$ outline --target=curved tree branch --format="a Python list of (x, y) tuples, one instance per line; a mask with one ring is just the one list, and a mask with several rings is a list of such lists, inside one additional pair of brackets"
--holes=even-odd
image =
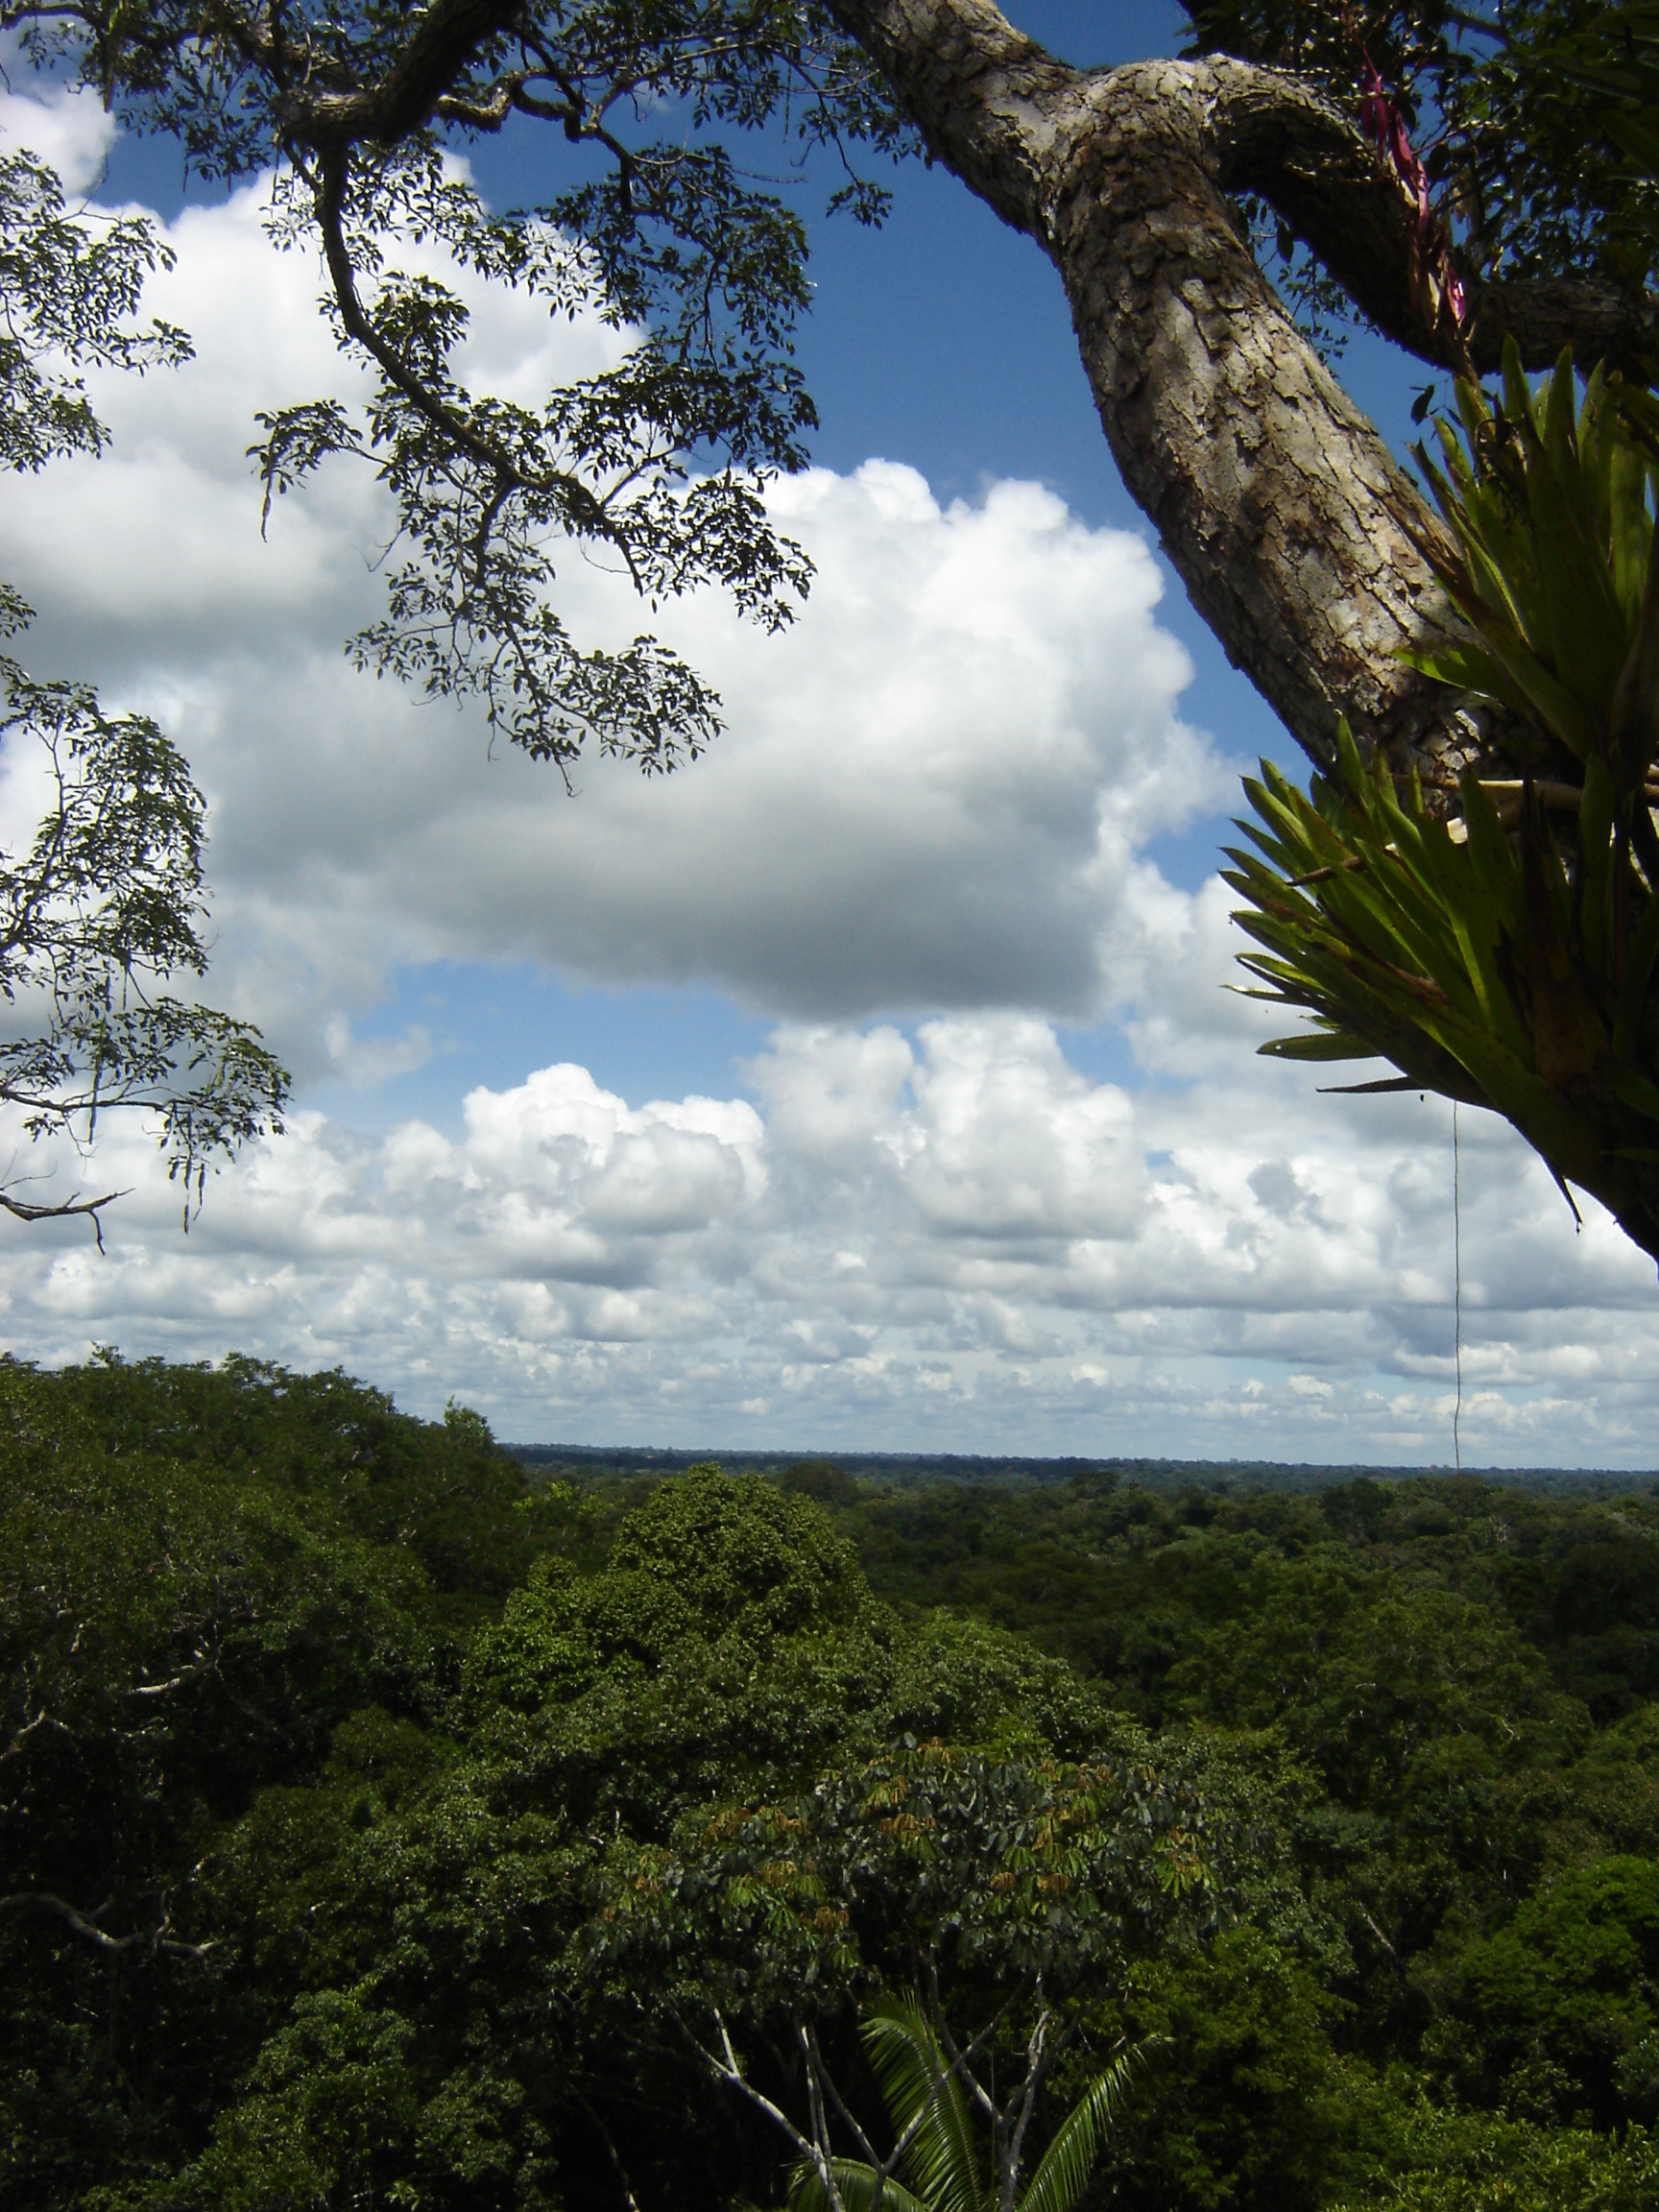
[(441, 0), (421, 12), (392, 68), (373, 84), (316, 89), (310, 81), (288, 96), (281, 111), (285, 129), (319, 150), (347, 148), (363, 140), (394, 146), (431, 121), (444, 96), (453, 93), (458, 73), (485, 47), (511, 28), (523, 12), (521, 0)]
[(1550, 362), (1570, 340), (1583, 356), (1626, 361), (1659, 347), (1652, 302), (1601, 281), (1468, 284), (1472, 315), (1462, 335), (1448, 317), (1426, 321), (1414, 204), (1353, 117), (1304, 79), (1224, 57), (1082, 72), (1056, 62), (986, 0), (832, 0), (838, 19), (876, 58), (933, 154), (1011, 224), (1042, 245), (1061, 273), (1102, 425), (1127, 488), (1155, 526), (1198, 612), (1308, 753), (1329, 764), (1337, 716), (1345, 711), (1363, 744), (1445, 771), (1479, 749), (1484, 733), (1446, 690), (1402, 665), (1399, 648), (1431, 640), (1448, 613), (1422, 549), (1440, 536), (1433, 515), (1375, 430), (1302, 338), (1256, 261), (1234, 203), (1245, 193), (1263, 198), (1314, 251), (1367, 318), (1423, 360), (1454, 367), (1467, 342), (1478, 368), (1493, 365), (1508, 333), (1531, 364)]
[(36, 1203), (18, 1199), (0, 1188), (0, 1208), (23, 1222), (32, 1224), (53, 1219), (85, 1216), (92, 1220), (99, 1251), (104, 1251), (102, 1209), (127, 1194), (126, 1190), (113, 1190), (90, 1201), (76, 1197), (56, 1202)]
[[(1413, 204), (1357, 122), (1317, 86), (1293, 74), (1230, 60), (1206, 62), (1208, 128), (1219, 183), (1229, 192), (1264, 199), (1334, 276), (1361, 314), (1404, 349), (1435, 366), (1456, 370), (1464, 365), (1448, 323), (1429, 324), (1421, 312), (1413, 261)], [(1469, 308), (1465, 337), (1470, 357), (1481, 374), (1499, 367), (1504, 337), (1513, 337), (1528, 369), (1548, 369), (1570, 343), (1579, 357), (1630, 370), (1659, 349), (1659, 315), (1649, 295), (1599, 278), (1490, 281), (1463, 272)]]
[(344, 329), (370, 354), (388, 380), (439, 433), (497, 480), (502, 500), (517, 489), (556, 495), (565, 502), (571, 528), (607, 540), (627, 558), (628, 548), (596, 495), (580, 478), (565, 471), (526, 471), (494, 441), (482, 434), (459, 410), (445, 404), (410, 368), (377, 329), (362, 304), (345, 229), (345, 203), (349, 166), (346, 151), (331, 152), (325, 160), (315, 203), (325, 260)]
[(210, 1941), (198, 1944), (187, 1943), (166, 1934), (171, 1923), (165, 1916), (155, 1930), (137, 1930), (121, 1936), (113, 1936), (62, 1899), (52, 1894), (35, 1892), (0, 1897), (0, 1913), (15, 1911), (35, 1911), (61, 1919), (75, 1936), (108, 1956), (145, 1947), (153, 1953), (165, 1953), (205, 1959), (213, 1946)]

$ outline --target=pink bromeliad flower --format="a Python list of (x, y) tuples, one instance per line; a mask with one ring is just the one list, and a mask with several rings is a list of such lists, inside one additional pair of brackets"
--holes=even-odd
[(1380, 152), (1416, 203), (1418, 235), (1425, 238), (1432, 222), (1427, 173), (1410, 141), (1399, 109), (1388, 95), (1382, 78), (1367, 55), (1361, 87), (1361, 112)]
[(1417, 239), (1424, 248), (1437, 247), (1438, 274), (1443, 296), (1456, 323), (1461, 326), (1466, 315), (1466, 296), (1461, 279), (1451, 259), (1448, 243), (1440, 235), (1431, 200), (1427, 170), (1411, 143), (1402, 116), (1368, 53), (1361, 47), (1364, 60), (1360, 111), (1379, 152), (1415, 204)]

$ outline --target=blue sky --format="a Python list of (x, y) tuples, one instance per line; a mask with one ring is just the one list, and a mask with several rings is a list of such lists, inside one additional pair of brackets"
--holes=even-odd
[[(1443, 1464), (1455, 1403), (1451, 1121), (1443, 1101), (1320, 1098), (1307, 1073), (1255, 1056), (1268, 1021), (1229, 990), (1239, 943), (1214, 870), (1245, 763), (1295, 753), (1193, 614), (1115, 477), (1051, 268), (943, 173), (906, 166), (884, 231), (814, 228), (815, 307), (799, 348), (823, 420), (811, 472), (773, 494), (819, 567), (811, 601), (787, 638), (762, 639), (708, 598), (666, 611), (663, 631), (720, 685), (731, 727), (705, 759), (661, 787), (589, 762), (573, 799), (469, 718), (349, 672), (340, 640), (376, 612), (384, 509), (367, 472), (332, 469), (261, 538), (246, 457), (254, 409), (355, 385), (316, 317), (316, 272), (264, 239), (261, 185), (181, 200), (176, 158), (117, 140), (90, 103), (0, 92), (0, 138), (50, 153), (105, 202), (153, 207), (180, 256), (152, 302), (196, 334), (199, 359), (171, 378), (93, 380), (114, 446), (20, 484), (0, 512), (0, 567), (41, 610), (30, 651), (173, 731), (209, 795), (217, 997), (261, 1024), (298, 1074), (292, 1126), (219, 1177), (187, 1241), (145, 1131), (107, 1124), (95, 1160), (26, 1158), (70, 1187), (94, 1174), (126, 1190), (102, 1257), (72, 1229), (12, 1236), (0, 1280), (0, 1347), (46, 1360), (82, 1357), (90, 1342), (206, 1358), (235, 1348), (307, 1367), (341, 1363), (430, 1413), (456, 1391), (514, 1437), (705, 1446), (1121, 1453)], [(1463, 1443), (1475, 1462), (1648, 1465), (1659, 1396), (1651, 1268), (1592, 1207), (1581, 1237), (1539, 1165), (1499, 1122), (1463, 1119)], [(520, 390), (602, 368), (621, 342), (596, 325), (556, 326), (462, 286), (475, 312), (470, 360)], [(1175, 11), (1073, 2), (1015, 11), (1070, 60), (1114, 63), (1174, 48)], [(1399, 448), (1420, 372), (1361, 339), (1341, 373)], [(497, 203), (536, 202), (544, 143), (527, 131), (477, 151), (474, 173)], [(561, 578), (571, 624), (629, 636), (637, 612), (577, 563)], [(39, 807), (38, 768), (12, 751), (0, 760), (0, 840), (14, 846)]]

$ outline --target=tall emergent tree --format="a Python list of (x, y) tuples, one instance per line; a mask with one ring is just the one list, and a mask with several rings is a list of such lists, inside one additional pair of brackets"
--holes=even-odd
[[(41, 67), (78, 68), (134, 128), (174, 132), (203, 173), (231, 179), (276, 164), (275, 224), (321, 247), (342, 340), (373, 360), (379, 390), (361, 420), (329, 397), (267, 418), (260, 458), (269, 496), (343, 451), (369, 456), (393, 493), (400, 531), (385, 617), (353, 642), (360, 661), (450, 694), (472, 692), (512, 739), (563, 764), (589, 737), (656, 770), (695, 753), (718, 727), (718, 704), (694, 672), (646, 636), (619, 653), (584, 647), (556, 613), (557, 563), (583, 547), (623, 564), (648, 602), (714, 579), (763, 623), (786, 621), (807, 565), (771, 528), (758, 494), (769, 472), (799, 467), (814, 416), (789, 349), (805, 293), (804, 226), (786, 198), (739, 160), (744, 138), (815, 145), (838, 158), (836, 200), (873, 222), (883, 196), (855, 159), (922, 146), (1047, 254), (1063, 282), (1108, 444), (1202, 615), (1322, 771), (1313, 809), (1340, 849), (1305, 870), (1271, 816), (1265, 878), (1244, 881), (1269, 945), (1268, 990), (1316, 1014), (1315, 1056), (1384, 1051), (1410, 1078), (1504, 1110), (1555, 1168), (1603, 1196), (1635, 1239), (1659, 1252), (1659, 1043), (1644, 925), (1659, 886), (1647, 782), (1653, 759), (1646, 492), (1547, 499), (1546, 476), (1579, 469), (1580, 424), (1557, 418), (1510, 578), (1541, 578), (1542, 603), (1505, 608), (1547, 689), (1470, 653), (1491, 578), (1455, 514), (1450, 530), (1335, 378), (1320, 337), (1348, 319), (1380, 329), (1428, 367), (1470, 381), (1516, 363), (1499, 424), (1472, 398), (1469, 504), (1521, 438), (1517, 379), (1572, 356), (1631, 385), (1655, 348), (1653, 186), (1642, 171), (1644, 12), (1569, 0), (1414, 0), (1334, 7), (1310, 0), (1189, 0), (1193, 40), (1185, 58), (1090, 71), (1048, 56), (987, 0), (9, 0), (2, 16)], [(555, 314), (589, 307), (639, 333), (620, 366), (526, 407), (462, 386), (453, 364), (467, 317), (455, 291), (398, 257), (435, 241), (465, 268), (541, 296)], [(1570, 743), (1538, 704), (1570, 671), (1579, 601), (1549, 587), (1551, 560), (1575, 531), (1605, 584), (1632, 680), (1586, 706)], [(442, 159), (444, 148), (542, 122), (547, 195), (537, 209), (494, 215)], [(1344, 716), (1387, 818), (1370, 854), (1370, 785), (1337, 767)], [(1639, 429), (1606, 396), (1584, 431), (1608, 451)], [(1399, 856), (1409, 878), (1371, 897), (1382, 855)]]

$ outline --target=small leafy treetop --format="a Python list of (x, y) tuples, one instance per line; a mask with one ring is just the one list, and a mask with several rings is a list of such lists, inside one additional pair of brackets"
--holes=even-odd
[[(604, 1908), (595, 1928), (596, 1961), (608, 1972), (644, 1975), (671, 2011), (694, 1995), (758, 2019), (805, 2002), (835, 2009), (848, 1990), (937, 1980), (953, 2007), (998, 2005), (1013, 1986), (1055, 2004), (1114, 1977), (1183, 1924), (1224, 1917), (1232, 1891), (1215, 1867), (1240, 1848), (1234, 1816), (1214, 1813), (1202, 1773), (1152, 1762), (1133, 1728), (1085, 1761), (1063, 1760), (1029, 1736), (998, 1752), (905, 1738), (876, 1754), (827, 1767), (807, 1793), (687, 1812), (665, 1841), (619, 1840), (607, 1857)], [(679, 1960), (695, 1960), (695, 1980), (681, 1988)]]
[[(1225, 1919), (1235, 1891), (1223, 1869), (1239, 1850), (1236, 1817), (1213, 1808), (1200, 1777), (1152, 1764), (1139, 1744), (1079, 1764), (1057, 1759), (1031, 1740), (999, 1753), (911, 1741), (824, 1773), (805, 1797), (687, 1814), (667, 1845), (619, 1841), (604, 1868), (602, 1909), (589, 1934), (596, 1982), (615, 1982), (637, 2008), (647, 1990), (660, 2021), (711, 2076), (787, 2135), (798, 2155), (795, 2201), (813, 2212), (860, 2212), (877, 2203), (978, 2212), (1064, 2212), (1081, 2191), (1107, 2122), (1124, 2095), (1129, 2060), (1118, 2052), (1056, 2128), (1045, 2128), (1044, 2095), (1057, 2063), (1085, 2051), (1092, 2004), (1120, 1985), (1131, 1961)], [(881, 2157), (847, 2089), (849, 2051), (837, 2048), (850, 1997), (865, 1994), (861, 2037), (888, 2102), (896, 2140)], [(1023, 2198), (1018, 2185), (1046, 2131), (1049, 2141)], [(949, 2017), (977, 2024), (959, 2043)]]

